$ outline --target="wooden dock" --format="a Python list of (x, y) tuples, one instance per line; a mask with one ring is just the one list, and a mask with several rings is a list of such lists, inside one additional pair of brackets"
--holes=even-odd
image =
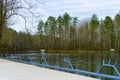
[(0, 80), (101, 80), (99, 79), (89, 77), (76, 74), (69, 73), (55, 70), (49, 69), (43, 67), (39, 67), (31, 65), (20, 63), (7, 60), (1, 59), (0, 60)]

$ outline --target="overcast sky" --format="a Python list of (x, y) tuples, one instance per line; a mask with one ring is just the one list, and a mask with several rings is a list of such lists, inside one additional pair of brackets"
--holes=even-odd
[[(105, 16), (111, 16), (113, 19), (114, 17), (120, 10), (120, 0), (43, 0), (42, 2), (42, 6), (40, 3), (39, 5), (35, 10), (34, 8), (34, 12), (36, 12), (36, 13), (41, 15), (42, 16), (41, 19), (46, 20), (48, 16), (53, 16), (58, 17), (56, 16), (62, 15), (66, 12), (70, 14), (70, 15), (74, 17), (74, 16), (80, 18), (78, 19), (89, 18), (93, 15), (91, 14), (97, 14), (97, 15), (99, 18), (100, 19), (102, 18), (103, 20)], [(18, 31), (25, 31), (24, 25), (24, 21), (25, 20), (21, 19), (18, 21), (20, 22), (14, 25), (11, 25), (11, 27)], [(37, 19), (37, 21), (34, 21), (34, 27), (35, 29), (37, 24), (38, 24), (38, 20), (41, 20), (39, 19), (41, 18)], [(28, 27), (32, 26), (33, 27), (29, 21), (28, 20), (27, 27)], [(17, 20), (16, 22), (18, 22)]]

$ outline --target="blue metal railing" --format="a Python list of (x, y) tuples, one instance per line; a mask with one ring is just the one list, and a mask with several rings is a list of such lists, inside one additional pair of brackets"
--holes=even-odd
[(41, 63), (42, 65), (43, 61), (47, 66), (48, 64), (46, 57), (47, 58), (46, 56), (42, 56), (40, 64)]
[(72, 63), (71, 64), (71, 59), (67, 57), (65, 57), (62, 63), (61, 67), (64, 67), (64, 64), (67, 63), (69, 64), (70, 68), (70, 69), (74, 69)]
[(97, 72), (100, 73), (103, 69), (105, 67), (109, 67), (113, 68), (118, 76), (120, 76), (120, 74), (117, 68), (116, 67), (118, 63), (118, 61), (114, 61), (116, 62), (113, 64), (111, 64), (111, 60), (108, 61), (108, 63), (105, 63), (104, 59), (100, 68)]
[[(108, 61), (108, 63), (105, 63), (104, 59), (102, 63), (102, 64), (98, 71), (96, 72), (91, 72), (82, 70), (74, 69), (74, 67), (73, 67), (71, 59), (67, 57), (65, 58), (64, 59), (61, 66), (57, 66), (49, 65), (47, 61), (47, 57), (43, 56), (42, 56), (40, 61), (42, 61), (40, 63), (34, 62), (32, 60), (32, 56), (28, 55), (27, 57), (29, 61), (22, 60), (22, 55), (16, 55), (16, 56), (12, 54), (11, 55), (7, 55), (6, 53), (5, 57), (4, 57), (0, 55), (1, 58), (5, 58), (10, 60), (14, 60), (15, 61), (24, 63), (38, 66), (49, 68), (55, 69), (63, 71), (67, 71), (81, 74), (86, 75), (93, 76), (101, 78), (106, 78), (116, 80), (120, 80), (120, 74), (116, 66), (118, 65), (118, 64), (117, 60), (114, 64), (111, 64), (111, 60)], [(115, 71), (117, 75), (115, 76), (106, 74), (102, 74), (101, 71), (102, 71), (104, 67), (112, 67)], [(68, 63), (70, 67), (71, 68), (66, 68), (64, 67), (64, 63)]]

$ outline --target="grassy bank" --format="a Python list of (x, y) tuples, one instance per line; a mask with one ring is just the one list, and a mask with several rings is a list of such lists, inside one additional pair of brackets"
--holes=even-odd
[(109, 53), (111, 51), (87, 51), (75, 50), (47, 50), (48, 53)]

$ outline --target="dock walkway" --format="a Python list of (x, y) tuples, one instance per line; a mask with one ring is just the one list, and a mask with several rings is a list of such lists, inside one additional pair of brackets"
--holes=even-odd
[(55, 70), (49, 69), (43, 67), (39, 67), (31, 65), (20, 63), (16, 62), (3, 59), (0, 59), (0, 80), (100, 80), (98, 79), (89, 77), (76, 74), (69, 73)]

